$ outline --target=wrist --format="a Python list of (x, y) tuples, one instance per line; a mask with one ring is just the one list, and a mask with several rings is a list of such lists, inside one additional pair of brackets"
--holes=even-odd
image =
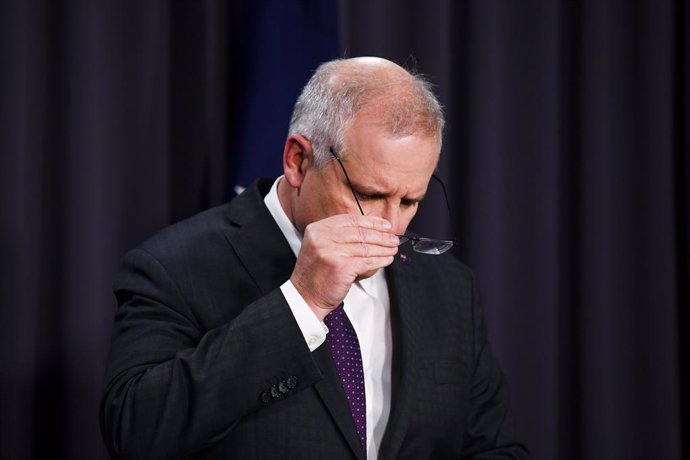
[(317, 300), (314, 296), (310, 295), (309, 290), (305, 288), (295, 276), (291, 276), (290, 281), (295, 289), (319, 321), (323, 322), (324, 318), (338, 305), (332, 306), (325, 302)]

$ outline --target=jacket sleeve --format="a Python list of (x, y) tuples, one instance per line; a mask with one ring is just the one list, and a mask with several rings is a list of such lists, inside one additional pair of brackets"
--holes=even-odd
[(490, 348), (487, 337), (487, 330), (476, 285), (476, 281), (473, 276), (472, 313), (474, 337), (473, 343), (474, 368), (470, 392), (470, 404), (464, 440), (463, 459), (482, 460), (526, 459), (529, 455), (527, 448), (517, 441), (510, 405), (507, 383), (497, 361)]
[(204, 330), (164, 266), (148, 252), (138, 248), (126, 256), (115, 284), (118, 305), (100, 413), (101, 428), (111, 457), (126, 459), (159, 459), (184, 457), (211, 445), (226, 434), (242, 417), (309, 387), (322, 378), (288, 306), (279, 288), (252, 302), (230, 321), (210, 330)]

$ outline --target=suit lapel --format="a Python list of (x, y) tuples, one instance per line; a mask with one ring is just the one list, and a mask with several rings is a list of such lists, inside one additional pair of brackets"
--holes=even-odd
[(242, 194), (233, 200), (228, 214), (228, 218), (233, 229), (226, 234), (228, 241), (262, 294), (266, 294), (276, 288), (289, 279), (295, 264), (295, 257), (282, 233), (263, 202), (263, 197), (270, 189), (270, 184), (262, 181), (257, 181)]
[(393, 338), (393, 356), (391, 410), (379, 453), (379, 459), (395, 459), (405, 438), (409, 419), (409, 413), (415, 393), (416, 348), (419, 344), (417, 328), (419, 324), (418, 316), (424, 309), (420, 304), (421, 300), (420, 293), (422, 288), (416, 285), (417, 278), (412, 271), (412, 259), (416, 256), (406, 247), (402, 247), (394, 262), (386, 271), (391, 301), (391, 322)]
[[(275, 289), (289, 279), (295, 264), (296, 259), (282, 233), (263, 202), (263, 198), (270, 188), (272, 182), (257, 181), (241, 195), (234, 199), (227, 216), (233, 229), (228, 232), (227, 239), (261, 293), (266, 294)], [(352, 418), (345, 394), (327, 343), (326, 342), (311, 354), (324, 375), (324, 379), (314, 385), (316, 391), (320, 397), (357, 458), (362, 460), (367, 457), (361, 446), (354, 422)]]
[(355, 426), (343, 387), (327, 342), (311, 353), (324, 375), (324, 379), (315, 384), (315, 388), (337, 424), (357, 458), (362, 460), (367, 457), (361, 445), (360, 439)]

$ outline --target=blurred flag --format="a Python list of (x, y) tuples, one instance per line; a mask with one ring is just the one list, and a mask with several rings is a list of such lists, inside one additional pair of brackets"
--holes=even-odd
[(240, 188), (247, 187), (256, 177), (276, 177), (282, 173), (282, 153), (294, 103), (305, 83), (320, 63), (338, 57), (339, 51), (338, 0), (247, 0), (245, 7), (247, 13), (242, 27), (246, 34), (247, 52), (242, 67), (244, 73), (239, 90), (240, 107), (236, 110), (238, 123), (233, 129), (232, 151), (228, 152), (228, 198), (232, 198)]

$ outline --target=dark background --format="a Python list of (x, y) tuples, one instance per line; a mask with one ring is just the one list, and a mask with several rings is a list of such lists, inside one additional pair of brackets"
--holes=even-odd
[(439, 171), (449, 187), (452, 214), (449, 218), (441, 199), (431, 193), (413, 227), (423, 234), (457, 238), (456, 254), (475, 269), (480, 283), (494, 347), (509, 378), (519, 430), (536, 459), (681, 459), (690, 457), (690, 447), (680, 434), (690, 428), (689, 260), (690, 242), (690, 8), (685, 0), (623, 1), (376, 0), (166, 1), (31, 0), (0, 3), (0, 210), (1, 214), (0, 451), (1, 459), (50, 458), (81, 459), (106, 458), (96, 418), (115, 302), (109, 288), (120, 255), (160, 227), (230, 198), (236, 184), (247, 186), (252, 177), (280, 172), (282, 146), (293, 101), (318, 62), (337, 56), (380, 55), (416, 69), (434, 82), (449, 121)]

